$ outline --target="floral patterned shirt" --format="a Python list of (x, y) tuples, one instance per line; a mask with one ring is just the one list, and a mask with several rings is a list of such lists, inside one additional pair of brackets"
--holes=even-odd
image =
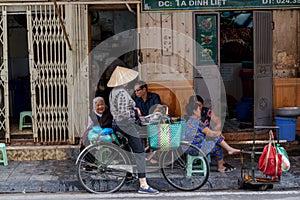
[[(206, 137), (206, 135), (202, 132), (205, 127), (206, 129), (207, 125), (208, 124), (203, 123), (202, 120), (197, 117), (193, 116), (191, 116), (188, 120), (186, 126), (185, 138), (184, 139), (192, 144), (196, 145), (199, 148), (206, 154), (213, 152), (220, 151), (218, 150), (220, 149), (216, 148), (216, 144), (218, 144), (224, 140), (224, 138), (220, 136), (221, 137)], [(192, 155), (196, 152), (191, 151), (190, 154)], [(221, 157), (224, 155), (220, 155)]]

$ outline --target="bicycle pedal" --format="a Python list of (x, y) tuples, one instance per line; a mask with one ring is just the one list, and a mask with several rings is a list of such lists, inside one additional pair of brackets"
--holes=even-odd
[(135, 175), (131, 175), (133, 176), (126, 176), (125, 182), (126, 181), (128, 183), (133, 182), (138, 179)]

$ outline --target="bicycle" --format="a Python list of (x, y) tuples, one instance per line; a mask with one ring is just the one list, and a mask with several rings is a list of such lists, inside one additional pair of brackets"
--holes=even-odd
[[(77, 169), (77, 177), (82, 186), (90, 193), (112, 193), (118, 191), (125, 183), (129, 175), (136, 173), (134, 161), (133, 157), (133, 153), (128, 144), (127, 138), (120, 132), (114, 132), (114, 133), (118, 141), (110, 142), (96, 142), (86, 147), (79, 155), (76, 161)], [(160, 171), (167, 182), (175, 188), (184, 191), (193, 191), (202, 187), (207, 181), (209, 176), (210, 168), (208, 161), (205, 155), (197, 146), (193, 145), (186, 141), (182, 140), (179, 146), (166, 151), (160, 151), (160, 158), (156, 170)], [(153, 169), (153, 167), (146, 167), (148, 171)], [(190, 159), (191, 157), (197, 159)]]

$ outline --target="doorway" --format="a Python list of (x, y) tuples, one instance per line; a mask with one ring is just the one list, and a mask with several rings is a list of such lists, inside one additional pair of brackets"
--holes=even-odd
[[(232, 118), (237, 122), (238, 128), (233, 130), (233, 132), (245, 131), (245, 129), (252, 129), (253, 126), (268, 126), (272, 125), (273, 117), (273, 59), (272, 52), (273, 48), (272, 44), (273, 40), (272, 38), (273, 22), (272, 11), (252, 11), (252, 13), (245, 11), (240, 12), (236, 11), (232, 13), (239, 13), (239, 16), (232, 18), (239, 26), (241, 25), (245, 26), (246, 30), (242, 38), (241, 37), (243, 46), (238, 53), (243, 53), (242, 48), (245, 52), (249, 51), (249, 55), (243, 54), (247, 57), (240, 56), (248, 59), (241, 62), (239, 73), (240, 82), (241, 80), (242, 93), (239, 93), (242, 97), (235, 107), (236, 118)], [(252, 38), (252, 46), (251, 42), (245, 43), (248, 41), (243, 38)], [(229, 117), (225, 122), (232, 122)], [(229, 16), (226, 13), (225, 16)]]
[[(130, 68), (135, 68), (138, 66), (136, 45), (137, 47), (137, 37), (135, 31), (131, 32), (129, 31), (137, 29), (137, 18), (134, 10), (136, 6), (128, 8), (127, 6), (113, 8), (113, 4), (111, 7), (104, 10), (100, 8), (90, 8), (90, 14), (91, 18), (90, 23), (90, 34), (92, 57), (92, 70), (96, 70), (97, 72), (95, 77), (91, 79), (90, 88), (96, 88), (96, 90), (91, 93), (91, 96), (102, 96), (106, 102), (109, 102), (109, 95), (112, 88), (107, 87), (107, 84), (112, 73), (117, 65), (124, 66)], [(113, 54), (121, 49), (125, 49), (132, 46), (134, 50), (124, 51), (126, 53), (116, 56)], [(90, 77), (93, 77), (94, 71), (93, 71)]]
[(222, 77), (226, 92), (227, 109), (226, 118), (224, 129), (225, 132), (242, 131), (248, 129), (252, 130), (254, 119), (253, 115), (254, 107), (254, 78), (253, 35), (253, 11), (232, 11), (228, 12), (220, 12), (220, 72)]
[[(27, 25), (27, 19), (25, 13), (17, 13), (13, 14), (9, 14), (7, 18), (8, 38), (8, 63), (9, 97), (9, 104), (10, 128), (11, 134), (15, 134), (19, 132), (19, 120), (20, 112), (25, 111), (31, 111), (31, 99), (30, 82), (29, 63), (28, 48)], [(31, 121), (30, 117), (26, 117), (25, 121)], [(28, 131), (26, 127), (23, 131)], [(30, 127), (30, 131), (32, 134), (32, 130)]]

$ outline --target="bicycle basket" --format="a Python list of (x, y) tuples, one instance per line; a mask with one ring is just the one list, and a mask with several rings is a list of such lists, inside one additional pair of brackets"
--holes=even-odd
[(185, 131), (186, 126), (186, 122), (183, 118), (175, 123), (152, 124), (147, 125), (147, 129), (149, 144), (151, 149), (157, 150), (166, 151), (177, 148), (180, 146), (180, 142), (183, 134)]

